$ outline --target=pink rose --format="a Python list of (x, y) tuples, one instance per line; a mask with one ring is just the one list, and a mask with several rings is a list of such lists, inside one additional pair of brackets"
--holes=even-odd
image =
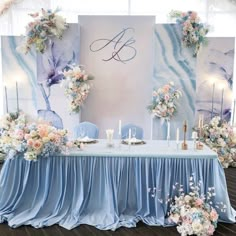
[(185, 224), (191, 224), (192, 223), (192, 219), (190, 217), (186, 216), (185, 215), (182, 219)]
[(169, 94), (165, 94), (165, 96), (164, 96), (166, 101), (168, 101), (170, 97)]
[(34, 142), (33, 139), (28, 139), (27, 142), (28, 147), (29, 146), (33, 146)]
[(218, 213), (214, 210), (216, 209), (212, 209), (212, 211), (210, 213), (210, 217), (212, 221), (217, 221), (218, 217)]
[(200, 198), (198, 198), (195, 202), (196, 207), (197, 206), (201, 206), (203, 204), (203, 200)]
[(191, 19), (193, 20), (197, 18), (197, 13), (196, 12), (192, 12), (190, 16)]
[(214, 235), (213, 234), (215, 230), (214, 226), (212, 225), (210, 225), (207, 232), (209, 236), (210, 235)]
[(24, 132), (22, 130), (17, 130), (16, 133), (17, 140), (18, 139), (22, 140), (24, 137)]
[(30, 134), (26, 134), (25, 133), (24, 138), (27, 140), (31, 137)]
[(37, 150), (38, 150), (42, 147), (42, 143), (38, 140), (37, 140), (33, 143), (33, 147)]
[(164, 86), (163, 89), (164, 93), (168, 92), (170, 88), (170, 85), (168, 84)]

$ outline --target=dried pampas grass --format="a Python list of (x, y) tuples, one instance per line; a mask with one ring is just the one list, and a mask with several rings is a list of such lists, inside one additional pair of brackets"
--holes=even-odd
[(4, 14), (12, 5), (20, 2), (21, 1), (23, 0), (2, 0), (0, 3), (0, 16)]

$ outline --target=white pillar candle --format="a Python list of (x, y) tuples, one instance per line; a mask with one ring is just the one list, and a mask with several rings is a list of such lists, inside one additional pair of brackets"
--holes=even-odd
[(119, 127), (118, 134), (121, 135), (121, 120), (119, 120)]
[(197, 139), (197, 133), (198, 132), (194, 131), (192, 133), (192, 139)]
[(177, 128), (176, 133), (176, 143), (180, 142), (179, 141), (179, 128)]

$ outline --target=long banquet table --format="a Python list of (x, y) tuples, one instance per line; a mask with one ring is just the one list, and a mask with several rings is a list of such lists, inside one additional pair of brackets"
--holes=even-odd
[(189, 180), (192, 175), (197, 184), (201, 180), (200, 188), (202, 192), (206, 193), (209, 187), (215, 187), (216, 195), (213, 200), (213, 204), (223, 202), (226, 206), (226, 212), (219, 212), (221, 222), (235, 223), (236, 211), (231, 207), (228, 195), (224, 171), (217, 158), (217, 154), (206, 147), (202, 150), (193, 150), (193, 143), (189, 142), (189, 150), (179, 150), (173, 141), (168, 148), (166, 141), (149, 141), (144, 145), (134, 145), (130, 147), (123, 145), (119, 148), (116, 143), (115, 148), (108, 148), (104, 139), (95, 144), (88, 144), (84, 150), (71, 150), (69, 154), (56, 154), (46, 158), (40, 158), (36, 162), (24, 160), (20, 155), (12, 159), (6, 159), (0, 174), (0, 222), (7, 221), (10, 227), (17, 227), (23, 225), (31, 225), (36, 228), (58, 224), (67, 229), (71, 229), (81, 224), (88, 224), (104, 230), (110, 229), (114, 230), (121, 226), (130, 227), (135, 227), (140, 220), (149, 225), (171, 225), (166, 217), (168, 209), (166, 199), (175, 196), (173, 185), (177, 183), (182, 184), (185, 190), (189, 191)]

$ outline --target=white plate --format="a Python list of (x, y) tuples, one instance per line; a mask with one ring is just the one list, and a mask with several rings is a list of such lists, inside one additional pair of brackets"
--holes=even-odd
[(89, 143), (97, 141), (95, 139), (87, 138), (80, 138), (82, 139), (77, 139), (77, 142), (84, 143)]
[[(138, 139), (134, 138), (131, 138), (130, 143), (131, 141), (131, 145), (133, 143), (134, 144), (138, 144), (143, 143), (143, 140)], [(129, 143), (129, 139), (125, 139), (124, 141), (125, 143)]]

